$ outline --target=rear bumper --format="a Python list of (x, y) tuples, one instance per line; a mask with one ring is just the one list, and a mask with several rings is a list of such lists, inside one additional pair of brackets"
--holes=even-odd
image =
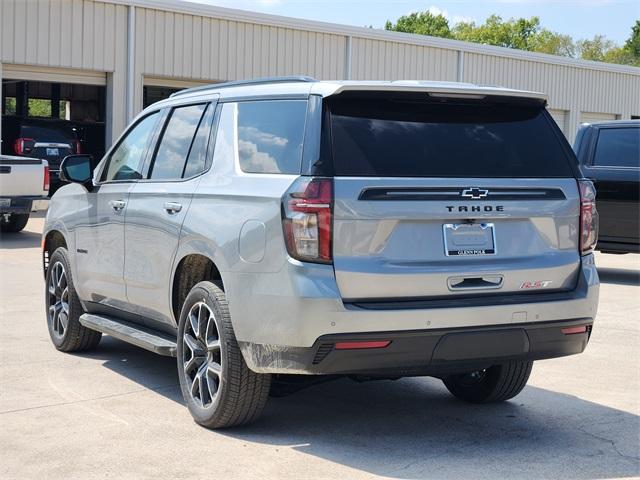
[(600, 238), (597, 243), (596, 250), (606, 253), (640, 253), (640, 244), (638, 243), (622, 242)]
[[(319, 338), (311, 348), (284, 348), (265, 345), (241, 344), (241, 348), (250, 355), (254, 369), (261, 372), (281, 372), (311, 374), (354, 374), (376, 376), (394, 376), (443, 375), (473, 371), (509, 361), (522, 360), (535, 360), (559, 357), (580, 353), (585, 349), (591, 333), (593, 318), (582, 318), (557, 322), (531, 323), (502, 326), (411, 331), (327, 335)], [(379, 341), (390, 342), (385, 348), (365, 348), (337, 349), (343, 341), (353, 345), (367, 341)]]
[(0, 214), (20, 214), (31, 213), (33, 201), (38, 200), (44, 200), (48, 197), (44, 196), (22, 196), (20, 197), (9, 197), (11, 201), (10, 205), (6, 206), (0, 206)]
[[(576, 321), (591, 324), (597, 313), (599, 281), (593, 255), (583, 257), (576, 288), (572, 291), (511, 295), (378, 303), (342, 303), (331, 265), (313, 265), (290, 262), (282, 271), (271, 274), (247, 274), (223, 275), (233, 326), (245, 360), (252, 370), (263, 373), (335, 373), (341, 371), (366, 371), (369, 367), (346, 368), (339, 365), (331, 368), (332, 361), (313, 364), (310, 358), (315, 356), (320, 344), (331, 338), (357, 338), (361, 335), (383, 336), (393, 341), (391, 352), (409, 342), (419, 342), (413, 354), (398, 354), (405, 358), (400, 365), (393, 364), (388, 368), (406, 370), (432, 368), (430, 348), (434, 349), (441, 335), (462, 329), (477, 331), (527, 327), (529, 346), (517, 358), (551, 358), (581, 351), (570, 346), (578, 337), (558, 337), (558, 342), (568, 342), (568, 350), (549, 350), (543, 357), (532, 329), (537, 325), (565, 324)], [(384, 364), (373, 364), (373, 369), (384, 369), (391, 357), (384, 355)], [(334, 359), (352, 355), (344, 352), (335, 352)], [(381, 351), (358, 353), (378, 357)], [(419, 340), (410, 340), (417, 331)]]

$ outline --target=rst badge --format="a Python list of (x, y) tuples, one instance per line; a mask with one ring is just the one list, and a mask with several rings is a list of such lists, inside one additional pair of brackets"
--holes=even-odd
[(520, 289), (536, 289), (545, 288), (549, 286), (554, 282), (552, 281), (543, 281), (539, 280), (537, 281), (527, 281), (523, 282), (520, 286)]

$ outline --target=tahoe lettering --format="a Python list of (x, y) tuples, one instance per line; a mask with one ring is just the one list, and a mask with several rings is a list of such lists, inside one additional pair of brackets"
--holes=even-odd
[(500, 212), (504, 211), (504, 206), (498, 205), (500, 206), (495, 206), (487, 205), (481, 206), (477, 205), (471, 206), (461, 206), (445, 206), (449, 212), (453, 212), (457, 208), (458, 212), (493, 212), (493, 211)]

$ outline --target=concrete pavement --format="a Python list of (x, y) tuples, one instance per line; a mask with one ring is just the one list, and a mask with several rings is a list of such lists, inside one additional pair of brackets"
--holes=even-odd
[(501, 405), (471, 406), (452, 399), (439, 380), (424, 378), (358, 384), (345, 380), (318, 385), (288, 397), (271, 399), (259, 422), (239, 429), (215, 432), (196, 426), (183, 405), (173, 359), (154, 355), (105, 336), (95, 352), (76, 355), (58, 353), (50, 343), (45, 321), (39, 235), (44, 221), (39, 213), (21, 234), (3, 235), (0, 246), (0, 479), (72, 478), (293, 478), (297, 479), (340, 478), (536, 478), (597, 479), (640, 477), (640, 255), (598, 255), (602, 283), (600, 309), (591, 342), (583, 355), (537, 362), (528, 386), (517, 398)]

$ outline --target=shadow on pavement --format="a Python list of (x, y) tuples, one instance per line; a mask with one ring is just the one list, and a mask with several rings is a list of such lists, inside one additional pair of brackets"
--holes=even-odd
[(36, 248), (40, 248), (42, 235), (38, 233), (26, 230), (18, 233), (0, 233), (0, 249), (17, 249)]
[(623, 285), (640, 286), (640, 271), (636, 270), (615, 268), (598, 268), (598, 275), (602, 283), (609, 283)]
[[(262, 417), (253, 425), (211, 433), (212, 455), (215, 451), (215, 436), (220, 434), (247, 442), (290, 448), (365, 472), (392, 478), (537, 478), (590, 479), (632, 477), (640, 474), (638, 435), (640, 431), (640, 417), (569, 395), (530, 386), (512, 401), (495, 405), (468, 405), (453, 399), (438, 380), (429, 378), (409, 378), (396, 381), (380, 381), (358, 384), (346, 379), (321, 384), (283, 398), (271, 398)], [(104, 366), (170, 399), (183, 404), (173, 358), (161, 357), (105, 336), (98, 350), (82, 356), (103, 361)], [(323, 472), (316, 472), (319, 479)]]

